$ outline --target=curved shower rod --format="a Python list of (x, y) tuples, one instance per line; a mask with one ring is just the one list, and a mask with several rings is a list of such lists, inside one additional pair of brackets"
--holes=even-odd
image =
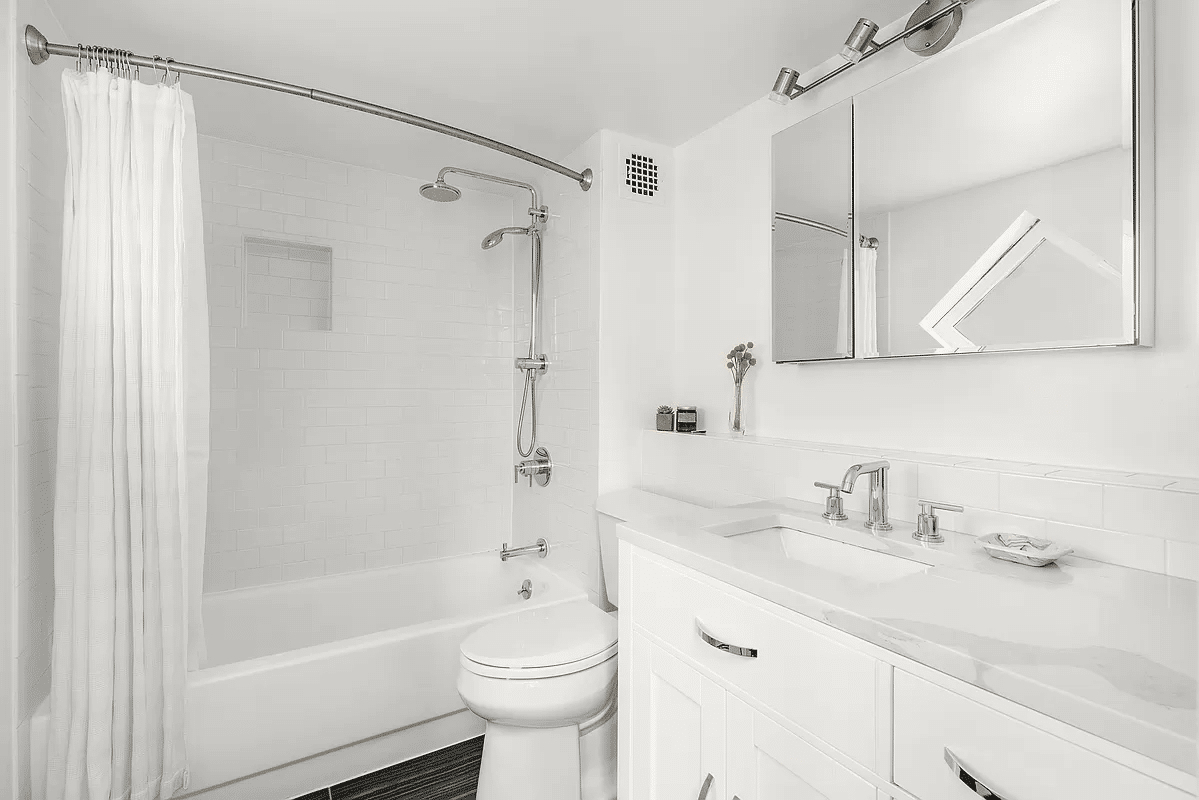
[(45, 36), (32, 25), (25, 27), (25, 43), (28, 56), (33, 64), (42, 64), (52, 56), (87, 57), (89, 52), (94, 56), (119, 58), (132, 66), (153, 69), (169, 68), (173, 72), (235, 83), (297, 96), (390, 119), (483, 146), (552, 171), (576, 181), (583, 191), (589, 191), (593, 181), (593, 173), (590, 167), (578, 172), (534, 154), (478, 134), (391, 108), (320, 90), (249, 75), (156, 57), (148, 57), (108, 48), (94, 48), (48, 42)]

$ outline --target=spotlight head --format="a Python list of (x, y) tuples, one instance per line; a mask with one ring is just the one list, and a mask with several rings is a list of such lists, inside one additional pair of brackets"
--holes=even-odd
[(769, 96), (771, 100), (781, 105), (785, 105), (795, 96), (802, 93), (802, 88), (797, 85), (799, 73), (792, 69), (784, 67), (780, 70)]
[(866, 18), (860, 18), (847, 38), (840, 54), (842, 58), (851, 63), (858, 63), (870, 47), (874, 45), (873, 38), (879, 29), (878, 25)]

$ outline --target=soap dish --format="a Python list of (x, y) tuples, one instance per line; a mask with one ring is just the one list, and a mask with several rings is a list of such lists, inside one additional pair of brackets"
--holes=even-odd
[(1021, 534), (1005, 533), (993, 533), (982, 536), (977, 541), (990, 557), (1034, 567), (1046, 566), (1073, 552), (1072, 548), (1065, 547), (1047, 540), (1029, 537)]

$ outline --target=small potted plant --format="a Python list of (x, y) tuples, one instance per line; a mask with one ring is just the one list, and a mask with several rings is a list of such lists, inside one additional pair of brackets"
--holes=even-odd
[(756, 358), (752, 355), (753, 341), (743, 344), (738, 344), (726, 355), (727, 361), (726, 366), (731, 372), (734, 383), (734, 407), (730, 415), (730, 430), (735, 435), (744, 435), (745, 431), (743, 426), (741, 409), (742, 401), (742, 387), (745, 376), (751, 366), (757, 365)]
[(663, 405), (657, 408), (656, 419), (656, 431), (673, 431), (675, 418), (673, 406)]

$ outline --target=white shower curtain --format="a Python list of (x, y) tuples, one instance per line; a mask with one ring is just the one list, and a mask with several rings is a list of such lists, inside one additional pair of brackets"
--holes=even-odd
[(202, 657), (203, 641), (199, 623), (208, 457), (208, 325), (197, 153), (192, 102), (178, 87), (143, 85), (103, 70), (83, 74), (66, 70), (61, 81), (69, 147), (64, 216), (58, 439), (54, 524), (55, 596), (47, 786), (48, 800), (151, 800), (177, 795), (188, 783), (183, 721), (186, 671)]
[(879, 355), (878, 347), (877, 284), (877, 249), (859, 245), (857, 262), (859, 274), (857, 285), (857, 325), (856, 348), (857, 354), (862, 357), (875, 357)]
[(849, 250), (845, 249), (841, 262), (841, 272), (839, 294), (838, 319), (835, 347), (835, 352), (838, 356), (850, 353), (849, 330), (849, 303), (851, 279), (849, 264)]

